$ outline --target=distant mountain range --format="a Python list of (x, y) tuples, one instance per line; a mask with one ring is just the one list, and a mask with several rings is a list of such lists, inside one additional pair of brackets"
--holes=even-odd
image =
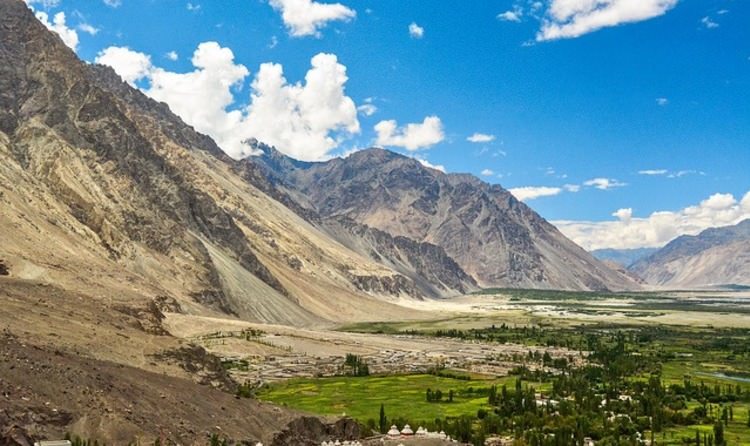
[(648, 283), (672, 287), (689, 288), (723, 285), (750, 285), (750, 218), (732, 226), (708, 229), (695, 236), (686, 235), (678, 237), (659, 250), (638, 260), (629, 267), (630, 271), (642, 278)]
[(605, 261), (610, 261), (618, 264), (622, 267), (626, 268), (637, 261), (652, 254), (660, 248), (645, 248), (623, 249), (606, 248), (591, 251), (591, 254), (598, 259)]

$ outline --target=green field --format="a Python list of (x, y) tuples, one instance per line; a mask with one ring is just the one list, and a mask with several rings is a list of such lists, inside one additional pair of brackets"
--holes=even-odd
[[(516, 377), (507, 377), (495, 380), (462, 380), (431, 375), (399, 375), (395, 376), (344, 377), (312, 379), (296, 379), (272, 385), (262, 390), (258, 395), (259, 399), (318, 414), (339, 416), (345, 414), (363, 422), (369, 419), (378, 420), (381, 403), (385, 406), (386, 413), (393, 417), (407, 417), (414, 420), (432, 420), (436, 418), (455, 417), (467, 414), (475, 415), (480, 408), (488, 409), (487, 393), (476, 392), (480, 389), (486, 389), (492, 385), (513, 384)], [(450, 390), (454, 391), (454, 402), (427, 403), (425, 396), (427, 389), (441, 390), (445, 396)], [(542, 389), (547, 386), (536, 385)]]
[[(638, 438), (650, 438), (652, 428), (656, 445), (734, 446), (750, 444), (750, 330), (747, 326), (750, 304), (720, 293), (685, 297), (641, 293), (626, 294), (490, 290), (488, 295), (503, 294), (500, 310), (441, 317), (435, 320), (360, 323), (338, 328), (342, 331), (448, 338), (487, 344), (517, 344), (541, 347), (565, 348), (590, 358), (587, 364), (574, 365), (554, 358), (523, 359), (525, 365), (514, 367), (512, 376), (491, 380), (464, 380), (428, 375), (324, 378), (296, 380), (275, 384), (260, 391), (259, 398), (318, 414), (339, 416), (345, 413), (373, 427), (382, 403), (389, 421), (417, 423), (442, 430), (471, 444), (481, 445), (488, 434), (510, 435), (531, 445), (554, 445), (557, 438), (588, 435), (604, 444), (638, 444)], [(426, 402), (426, 389), (454, 390), (454, 402)], [(541, 390), (556, 401), (556, 406), (535, 399), (535, 392)], [(495, 383), (502, 392), (488, 397), (488, 389)], [(545, 367), (527, 368), (526, 360)], [(724, 444), (713, 442), (723, 434)]]

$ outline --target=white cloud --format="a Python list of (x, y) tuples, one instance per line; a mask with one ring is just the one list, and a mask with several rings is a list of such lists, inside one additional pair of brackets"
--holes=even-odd
[(419, 157), (415, 157), (423, 166), (440, 171), (440, 172), (447, 173), (446, 169), (444, 165), (435, 165), (431, 163), (427, 160), (423, 158)]
[(632, 212), (633, 214), (632, 208), (620, 208), (611, 215), (617, 218), (621, 221), (625, 223), (629, 223), (632, 219)]
[(684, 176), (691, 175), (697, 175), (706, 176), (705, 172), (701, 171), (693, 170), (679, 170), (681, 171), (672, 172), (667, 175), (668, 178), (680, 178)]
[(467, 141), (474, 143), (486, 143), (494, 141), (496, 137), (494, 135), (481, 133), (474, 133), (474, 134), (468, 137), (467, 136)]
[(252, 100), (246, 120), (251, 136), (272, 145), (287, 154), (296, 158), (306, 160), (318, 160), (327, 157), (330, 151), (337, 147), (340, 142), (331, 134), (348, 135), (359, 133), (360, 129), (355, 102), (345, 94), (345, 84), (348, 79), (345, 65), (339, 64), (336, 55), (321, 53), (311, 59), (311, 68), (305, 76), (305, 83), (288, 84), (284, 77), (281, 65), (268, 63), (262, 65), (252, 85), (253, 89)]
[(669, 100), (667, 98), (663, 97), (660, 97), (656, 99), (657, 106), (658, 105), (663, 107), (669, 104)]
[(249, 72), (245, 66), (234, 63), (234, 54), (230, 49), (221, 47), (215, 42), (204, 42), (199, 45), (192, 58), (195, 70), (187, 73), (176, 73), (152, 66), (149, 56), (124, 48), (110, 47), (100, 53), (97, 62), (112, 66), (124, 79), (132, 83), (143, 78), (150, 80), (150, 86), (144, 93), (159, 101), (166, 102), (175, 113), (199, 131), (210, 135), (225, 152), (237, 159), (255, 153), (245, 140), (255, 138), (295, 158), (305, 160), (319, 160), (329, 157), (329, 153), (339, 145), (340, 139), (360, 131), (356, 107), (352, 99), (345, 95), (344, 86), (347, 81), (346, 67), (338, 63), (335, 55), (321, 53), (313, 57), (304, 83), (289, 84), (284, 77), (282, 65), (270, 63), (262, 64), (253, 82), (249, 106), (237, 109), (232, 89), (242, 87)]
[(555, 196), (561, 193), (562, 189), (558, 187), (534, 187), (531, 186), (527, 187), (510, 188), (509, 192), (515, 196), (519, 201), (527, 201), (546, 196)]
[(328, 22), (341, 20), (347, 21), (357, 16), (355, 11), (339, 3), (326, 4), (310, 0), (269, 0), (272, 7), (282, 13), (282, 19), (292, 36), (296, 37), (311, 36), (319, 36), (319, 30), (325, 26)]
[(109, 47), (100, 51), (95, 59), (96, 63), (112, 67), (124, 80), (132, 85), (138, 80), (142, 79), (150, 74), (153, 69), (150, 56), (139, 52), (133, 51), (126, 47)]
[(701, 19), (701, 23), (705, 28), (710, 29), (718, 28), (720, 25), (714, 21), (708, 16), (706, 16)]
[(179, 56), (177, 52), (173, 50), (166, 53), (165, 56), (168, 59), (172, 61), (177, 61), (179, 58)]
[(378, 108), (374, 105), (370, 103), (366, 103), (361, 105), (357, 108), (359, 112), (366, 116), (371, 116), (377, 112)]
[(625, 183), (623, 183), (615, 179), (603, 178), (595, 178), (586, 181), (582, 184), (585, 186), (594, 187), (601, 190), (606, 190), (618, 187), (622, 187), (628, 185)]
[(519, 5), (515, 5), (512, 10), (509, 10), (499, 14), (495, 17), (499, 20), (514, 22), (520, 22), (523, 15), (523, 10)]
[(678, 236), (686, 234), (694, 235), (708, 228), (735, 224), (750, 217), (750, 192), (749, 190), (739, 202), (732, 194), (714, 194), (698, 204), (676, 211), (657, 211), (644, 218), (634, 218), (631, 211), (629, 219), (623, 219), (627, 212), (618, 211), (614, 214), (619, 220), (598, 222), (584, 221), (557, 221), (553, 222), (564, 234), (587, 250), (607, 248), (623, 249), (645, 247), (660, 247)]
[(196, 3), (196, 4), (189, 2), (186, 5), (186, 9), (189, 11), (193, 12), (197, 12), (201, 9), (201, 5)]
[(490, 169), (485, 169), (481, 171), (481, 175), (484, 176), (493, 176), (495, 172)]
[(688, 170), (670, 171), (666, 169), (647, 169), (638, 171), (638, 174), (642, 175), (653, 176), (665, 176), (668, 178), (680, 178), (684, 176), (691, 175), (705, 175), (705, 172), (700, 171), (696, 170)]
[(663, 15), (677, 4), (679, 0), (551, 0), (550, 4), (541, 28), (536, 37), (536, 41), (545, 41), (566, 38), (574, 38), (607, 27), (646, 20)]
[(644, 169), (646, 170), (642, 170), (638, 171), (638, 174), (643, 175), (653, 176), (664, 175), (668, 173), (668, 170), (664, 169)]
[[(42, 11), (37, 11), (35, 14), (38, 20), (46, 27), (50, 30), (58, 34), (64, 43), (74, 51), (76, 51), (79, 42), (79, 38), (77, 33), (74, 29), (70, 28), (66, 25), (66, 17), (64, 12), (59, 12), (55, 14), (51, 22), (47, 13)], [(46, 5), (46, 2), (40, 2), (42, 3)], [(53, 5), (57, 5), (56, 1)]]
[(408, 28), (410, 36), (415, 39), (421, 39), (424, 35), (424, 28), (420, 26), (414, 22), (412, 22), (409, 26)]
[(413, 152), (422, 148), (428, 148), (444, 140), (444, 135), (442, 123), (439, 117), (435, 116), (427, 116), (422, 123), (412, 123), (400, 128), (395, 120), (380, 121), (374, 128), (377, 133), (376, 145), (401, 147)]
[(99, 31), (99, 29), (89, 24), (84, 22), (85, 23), (80, 23), (77, 27), (79, 30), (93, 36), (94, 35), (96, 35)]
[(575, 193), (580, 191), (581, 190), (581, 186), (576, 184), (565, 184), (563, 187), (565, 191)]
[(121, 6), (121, 0), (103, 0), (104, 4), (108, 6), (114, 8)]
[(57, 7), (60, 3), (60, 0), (24, 0), (27, 4), (31, 6), (31, 5), (36, 4), (41, 5), (43, 8), (48, 9)]

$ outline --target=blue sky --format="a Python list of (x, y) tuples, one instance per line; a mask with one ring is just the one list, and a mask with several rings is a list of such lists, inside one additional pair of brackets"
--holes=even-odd
[[(634, 9), (628, 0), (608, 0), (591, 10), (588, 0), (504, 1), (446, 1), (342, 0), (337, 9), (314, 10), (316, 2), (297, 0), (298, 17), (290, 0), (107, 0), (36, 0), (31, 7), (52, 17), (61, 10), (66, 16), (66, 26), (78, 34), (77, 54), (86, 61), (95, 61), (106, 48), (118, 47), (149, 58), (147, 72), (189, 73), (196, 70), (190, 58), (202, 42), (218, 42), (207, 50), (231, 49), (232, 64), (245, 66), (247, 73), (234, 72), (231, 102), (219, 106), (237, 112), (226, 121), (248, 123), (242, 135), (259, 135), (297, 147), (277, 147), (291, 154), (322, 158), (377, 144), (424, 159), (451, 172), (469, 172), (510, 189), (586, 248), (659, 245), (682, 233), (692, 233), (711, 225), (730, 224), (750, 214), (750, 84), (750, 3), (740, 0), (644, 0)], [(288, 83), (304, 82), (313, 57), (321, 53), (335, 55), (335, 60), (320, 60), (320, 76), (335, 76), (337, 66), (345, 67), (348, 81), (335, 83), (326, 97), (335, 118), (317, 131), (319, 151), (303, 151), (310, 134), (278, 136), (266, 130), (272, 108), (250, 110), (252, 85), (262, 63), (277, 63)], [(132, 82), (147, 91), (157, 81), (163, 86), (150, 94), (169, 103), (188, 122), (203, 118), (181, 113), (171, 82), (180, 78), (145, 74)], [(118, 53), (107, 59), (120, 72), (137, 60)], [(654, 212), (671, 211), (673, 218), (659, 226)], [(488, 142), (471, 142), (466, 139), (477, 132), (495, 138)], [(375, 125), (391, 119), (397, 123), (378, 132)], [(302, 115), (304, 122), (318, 122), (320, 117)], [(317, 12), (333, 20), (313, 20)], [(415, 124), (412, 132), (403, 133), (408, 123)], [(183, 87), (199, 85), (186, 78)], [(216, 136), (220, 144), (233, 136)], [(351, 105), (361, 110), (353, 117)]]

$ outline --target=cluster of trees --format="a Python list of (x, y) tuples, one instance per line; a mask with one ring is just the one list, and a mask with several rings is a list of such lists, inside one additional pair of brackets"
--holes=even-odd
[[(439, 389), (433, 392), (429, 387), (426, 391), (426, 402), (444, 402), (443, 398), (444, 396), (443, 392)], [(451, 388), (447, 395), (447, 402), (453, 402), (454, 396), (454, 392)]]
[(361, 356), (349, 353), (348, 353), (345, 358), (344, 366), (349, 370), (348, 374), (355, 376), (367, 376), (370, 374), (368, 365)]
[[(479, 445), (490, 435), (506, 435), (514, 437), (516, 444), (526, 446), (580, 446), (586, 438), (591, 438), (599, 445), (642, 445), (650, 436), (651, 444), (658, 445), (668, 429), (695, 425), (712, 426), (710, 430), (697, 431), (695, 437), (679, 439), (687, 446), (727, 446), (726, 428), (735, 417), (736, 404), (750, 404), (750, 392), (740, 385), (709, 385), (686, 378), (681, 384), (666, 385), (662, 378), (662, 366), (667, 359), (658, 345), (676, 334), (668, 329), (647, 327), (633, 330), (571, 331), (560, 337), (559, 342), (579, 345), (587, 352), (588, 360), (585, 365), (575, 367), (573, 362), (535, 351), (529, 353), (527, 358), (555, 369), (554, 374), (547, 371), (533, 371), (524, 366), (514, 369), (517, 379), (513, 385), (460, 390), (459, 396), (467, 392), (486, 395), (489, 408), (480, 410), (474, 415), (423, 421), (395, 419), (391, 423), (420, 425), (432, 430), (443, 430), (457, 440)], [(739, 347), (725, 341), (706, 340), (701, 348), (715, 348), (718, 343), (728, 350), (709, 351), (715, 357), (744, 354), (744, 345)], [(480, 335), (481, 330), (442, 330), (435, 335), (458, 337)], [(432, 402), (445, 400), (442, 391), (429, 389), (426, 393), (426, 400)], [(515, 332), (521, 329), (502, 327), (484, 330), (482, 337), (494, 332)], [(552, 382), (543, 396), (533, 382)], [(550, 334), (543, 329), (526, 331), (537, 336)], [(698, 335), (687, 333), (688, 339), (699, 341)], [(750, 416), (746, 422), (750, 428)]]

